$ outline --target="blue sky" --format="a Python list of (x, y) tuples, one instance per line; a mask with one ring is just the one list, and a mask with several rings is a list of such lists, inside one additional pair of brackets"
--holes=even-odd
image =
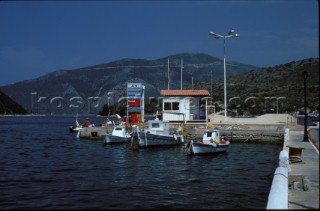
[(209, 36), (210, 30), (225, 36), (233, 28), (241, 37), (226, 39), (226, 59), (262, 67), (270, 67), (302, 59), (319, 57), (319, 6), (317, 0), (265, 0), (195, 1), (132, 1), (0, 1), (0, 86), (24, 80), (30, 80), (56, 70), (65, 69), (74, 69), (113, 61), (125, 58), (146, 59), (156, 59), (179, 53), (205, 53), (223, 59), (223, 40)]

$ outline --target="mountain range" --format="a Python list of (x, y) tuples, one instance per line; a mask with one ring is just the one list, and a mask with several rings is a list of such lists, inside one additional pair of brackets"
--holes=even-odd
[[(145, 99), (158, 98), (162, 89), (168, 89), (168, 79), (170, 79), (170, 89), (181, 89), (181, 69), (182, 71), (182, 82), (183, 89), (191, 89), (193, 85), (202, 82), (210, 82), (211, 80), (222, 80), (224, 71), (223, 66), (223, 60), (201, 53), (181, 53), (154, 60), (138, 59), (129, 59), (129, 58), (98, 65), (70, 70), (58, 70), (37, 78), (3, 86), (0, 89), (16, 102), (32, 113), (49, 114), (69, 114), (82, 113), (97, 114), (106, 103), (113, 104), (119, 102), (126, 97), (126, 89), (127, 83), (142, 83), (145, 87)], [(227, 61), (227, 77), (238, 75), (254, 71), (258, 71), (262, 68), (233, 61)]]
[[(25, 109), (19, 111), (23, 113), (27, 110), (31, 113), (48, 114), (97, 114), (105, 104), (118, 105), (125, 101), (127, 83), (142, 83), (145, 87), (145, 100), (147, 104), (149, 99), (158, 99), (161, 90), (168, 89), (168, 82), (170, 78), (170, 89), (181, 89), (181, 72), (182, 74), (182, 89), (207, 89), (211, 93), (212, 103), (218, 111), (223, 110), (224, 87), (223, 76), (224, 72), (223, 60), (201, 53), (182, 53), (154, 60), (138, 59), (123, 59), (104, 64), (70, 70), (58, 70), (37, 78), (0, 87), (1, 95), (6, 99), (10, 98)], [(237, 115), (248, 115), (266, 113), (287, 113), (300, 110), (304, 107), (304, 72), (308, 72), (307, 82), (307, 105), (310, 110), (319, 110), (319, 58), (309, 58), (278, 65), (272, 67), (262, 68), (247, 64), (227, 60), (227, 89), (228, 109), (235, 111)], [(7, 105), (12, 105), (12, 101), (8, 104), (4, 99), (1, 103), (4, 112), (10, 114), (19, 112), (11, 110)]]

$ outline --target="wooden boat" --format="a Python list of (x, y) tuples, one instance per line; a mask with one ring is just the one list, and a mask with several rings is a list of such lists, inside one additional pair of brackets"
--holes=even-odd
[(205, 154), (216, 153), (225, 152), (228, 148), (230, 146), (230, 142), (229, 141), (225, 139), (220, 137), (220, 131), (218, 130), (206, 130), (201, 141), (197, 141), (191, 140), (187, 145), (189, 154)]
[(126, 126), (122, 124), (118, 125), (115, 125), (113, 130), (111, 134), (107, 134), (105, 137), (105, 144), (119, 143), (123, 143), (132, 141), (133, 137), (133, 132), (128, 131)]
[(158, 119), (154, 119), (156, 120), (150, 120), (146, 123), (148, 123), (148, 127), (147, 129), (139, 130), (137, 132), (138, 136), (139, 148), (153, 147), (158, 146), (163, 146), (178, 145), (183, 143), (184, 139), (182, 134), (181, 129), (176, 130), (174, 131), (170, 131), (169, 128), (169, 122), (164, 122)]

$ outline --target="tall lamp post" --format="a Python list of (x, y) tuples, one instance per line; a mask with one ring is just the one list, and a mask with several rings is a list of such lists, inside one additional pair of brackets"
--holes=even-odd
[(209, 35), (212, 36), (217, 39), (222, 38), (224, 41), (224, 97), (225, 115), (224, 119), (226, 122), (227, 118), (227, 102), (226, 85), (226, 53), (226, 39), (232, 37), (239, 37), (239, 34), (238, 34), (234, 32), (236, 31), (232, 30), (228, 33), (229, 34), (224, 36), (213, 32), (209, 32)]
[(306, 142), (308, 141), (307, 128), (307, 84), (306, 84), (308, 76), (308, 72), (306, 71), (303, 72), (304, 80), (304, 105), (305, 103), (304, 108), (305, 106), (304, 111), (305, 115), (304, 120), (304, 136), (303, 141)]

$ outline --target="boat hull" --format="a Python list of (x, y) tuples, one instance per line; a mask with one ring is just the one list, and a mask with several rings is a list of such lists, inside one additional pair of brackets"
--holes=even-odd
[(130, 142), (132, 137), (130, 136), (123, 137), (111, 135), (107, 134), (105, 138), (105, 144), (120, 143)]
[(183, 141), (183, 137), (180, 135), (170, 135), (158, 134), (154, 134), (142, 131), (141, 130), (138, 134), (139, 147), (144, 148), (144, 147), (161, 146), (180, 145)]
[(228, 149), (230, 143), (222, 144), (203, 144), (205, 143), (191, 141), (189, 149), (190, 153), (195, 154), (208, 154), (224, 152)]

